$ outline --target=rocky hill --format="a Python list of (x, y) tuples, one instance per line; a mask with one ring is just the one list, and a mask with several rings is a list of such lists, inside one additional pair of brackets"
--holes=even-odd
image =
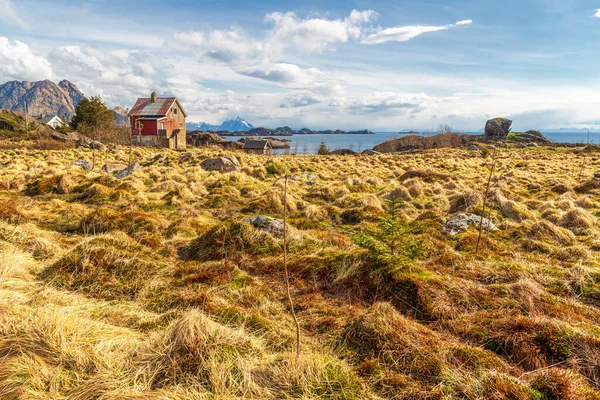
[(13, 81), (0, 85), (0, 108), (16, 111), (24, 111), (27, 104), (30, 115), (38, 117), (56, 115), (69, 120), (74, 114), (75, 108), (80, 101), (84, 96), (82, 92), (74, 84), (67, 80), (63, 80), (57, 84), (49, 80), (35, 82), (23, 81)]

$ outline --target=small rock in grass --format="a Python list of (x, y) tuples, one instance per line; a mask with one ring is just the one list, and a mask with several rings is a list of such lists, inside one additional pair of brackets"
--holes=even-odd
[(241, 169), (239, 162), (235, 156), (225, 156), (223, 157), (213, 158), (204, 160), (200, 165), (204, 170), (211, 171), (227, 172), (240, 171)]
[(468, 214), (460, 213), (450, 217), (445, 224), (443, 230), (450, 236), (454, 236), (460, 233), (466, 232), (470, 226), (474, 226), (479, 227), (482, 223), (483, 228), (487, 230), (495, 230), (499, 229), (487, 218), (483, 218), (483, 222), (481, 216), (474, 214)]
[(93, 169), (93, 165), (90, 161), (82, 159), (79, 159), (76, 161), (71, 165), (79, 166), (83, 168), (84, 170), (89, 171)]
[(140, 170), (140, 164), (136, 162), (137, 163), (131, 164), (124, 169), (120, 171), (115, 173), (114, 176), (118, 179), (122, 179), (131, 175), (135, 172)]
[(113, 173), (121, 171), (127, 168), (128, 166), (127, 164), (117, 163), (107, 163), (102, 167), (102, 171), (106, 173)]
[[(275, 237), (282, 237), (284, 229), (284, 224), (282, 220), (276, 219), (268, 216), (260, 215), (257, 216), (249, 217), (245, 219), (245, 223), (246, 222), (258, 229), (263, 230), (269, 233)], [(293, 229), (288, 224), (287, 229), (289, 233)]]

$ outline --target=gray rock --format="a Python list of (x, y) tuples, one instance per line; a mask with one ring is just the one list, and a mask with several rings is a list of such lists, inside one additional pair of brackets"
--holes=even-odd
[(179, 162), (182, 163), (186, 162), (192, 159), (193, 155), (194, 154), (187, 152), (189, 153), (186, 153), (179, 158)]
[(71, 165), (79, 166), (83, 168), (84, 170), (89, 171), (93, 169), (93, 165), (90, 161), (82, 159), (79, 159), (76, 161)]
[(473, 151), (477, 151), (481, 150), (481, 148), (475, 145), (470, 145), (468, 149), (469, 150)]
[(140, 170), (141, 168), (139, 163), (135, 162), (136, 163), (131, 164), (124, 169), (120, 171), (115, 173), (114, 176), (118, 179), (122, 179), (127, 177), (131, 175), (135, 172)]
[[(454, 236), (460, 233), (466, 232), (469, 228), (471, 226), (479, 227), (481, 223), (481, 216), (474, 214), (468, 214), (460, 213), (450, 217), (444, 225), (443, 230), (450, 236)], [(487, 230), (497, 230), (497, 228), (488, 218), (483, 218), (483, 228)]]
[[(246, 218), (245, 221), (253, 226), (258, 229), (266, 231), (275, 237), (283, 237), (284, 224), (282, 220), (276, 219), (268, 216), (260, 215)], [(288, 223), (287, 228), (289, 233), (292, 229)]]
[(113, 173), (121, 171), (127, 168), (128, 166), (127, 164), (117, 163), (107, 163), (102, 167), (102, 171), (106, 173)]
[(369, 149), (362, 151), (362, 154), (367, 155), (379, 155), (383, 153), (373, 150)]
[(512, 125), (512, 121), (508, 119), (504, 118), (493, 118), (495, 119), (488, 120), (485, 127), (485, 135), (491, 138), (496, 139), (502, 139), (506, 137), (510, 131)]
[(167, 159), (168, 158), (166, 154), (158, 154), (152, 159), (152, 163), (157, 163), (162, 161), (166, 161)]
[(235, 156), (225, 156), (223, 157), (213, 158), (204, 160), (200, 165), (204, 170), (211, 171), (227, 172), (240, 171), (241, 169), (239, 162)]

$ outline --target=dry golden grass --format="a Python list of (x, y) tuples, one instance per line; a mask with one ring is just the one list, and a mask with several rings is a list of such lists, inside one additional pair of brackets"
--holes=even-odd
[[(0, 152), (0, 399), (286, 399), (600, 399), (600, 224), (600, 186), (591, 177), (600, 167), (600, 158), (592, 154), (579, 183), (578, 155), (573, 149), (549, 148), (499, 149), (498, 171), (485, 210), (500, 229), (488, 233), (482, 253), (475, 257), (476, 228), (450, 238), (440, 229), (449, 216), (458, 212), (481, 213), (489, 161), (479, 153), (456, 148), (374, 156), (258, 156), (237, 154), (243, 171), (226, 174), (204, 171), (198, 166), (203, 159), (227, 153), (218, 149), (193, 149), (191, 159), (182, 163), (175, 151), (135, 148), (132, 156), (143, 168), (122, 181), (100, 171), (101, 164), (89, 172), (71, 164), (79, 158), (92, 159), (90, 149), (38, 150), (23, 148)], [(288, 211), (291, 234), (288, 265), (292, 274), (292, 294), (302, 329), (302, 353), (297, 360), (294, 354), (294, 324), (287, 305), (281, 254), (282, 239), (245, 223), (245, 216), (266, 215), (280, 219), (285, 205)], [(399, 219), (412, 228), (405, 235), (401, 256), (390, 257), (356, 246), (355, 232), (376, 229), (392, 198), (400, 202)], [(106, 155), (109, 162), (128, 162), (128, 148), (118, 147)], [(288, 199), (282, 199), (283, 171), (289, 171)]]

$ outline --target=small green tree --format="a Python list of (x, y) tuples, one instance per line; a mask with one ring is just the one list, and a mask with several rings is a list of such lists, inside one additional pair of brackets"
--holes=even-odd
[(385, 215), (378, 218), (378, 222), (373, 229), (363, 229), (353, 232), (351, 236), (354, 242), (359, 246), (368, 250), (374, 256), (388, 261), (392, 261), (396, 262), (408, 259), (413, 259), (419, 256), (422, 251), (422, 241), (416, 240), (412, 234), (416, 233), (419, 229), (404, 218), (398, 210), (402, 202), (399, 198), (386, 199), (386, 206)]
[[(116, 118), (114, 112), (106, 107), (102, 100), (99, 96), (93, 96), (89, 98), (84, 98), (80, 101), (75, 110), (75, 114), (71, 121), (71, 126), (74, 130), (95, 131), (94, 133), (112, 131), (116, 122)], [(84, 133), (92, 133), (90, 132), (81, 132)]]
[(326, 141), (321, 141), (317, 153), (320, 155), (325, 155), (329, 154), (329, 150), (325, 142)]

